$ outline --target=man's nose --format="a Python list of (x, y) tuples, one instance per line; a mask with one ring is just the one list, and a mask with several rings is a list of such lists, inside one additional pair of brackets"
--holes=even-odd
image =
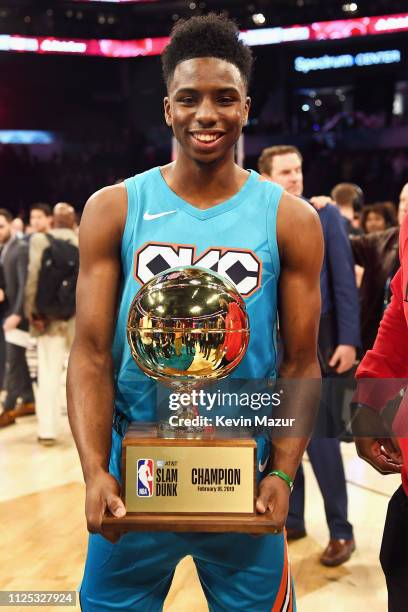
[(196, 114), (196, 120), (200, 122), (203, 125), (212, 125), (216, 123), (217, 119), (217, 113), (214, 104), (209, 100), (204, 99), (201, 103), (197, 109)]

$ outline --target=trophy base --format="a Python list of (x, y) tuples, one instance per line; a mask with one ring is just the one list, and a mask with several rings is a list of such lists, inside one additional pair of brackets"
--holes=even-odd
[(122, 472), (123, 476), (122, 497), (128, 513), (122, 518), (105, 515), (102, 528), (114, 531), (214, 532), (233, 532), (255, 534), (277, 533), (270, 514), (262, 515), (255, 511), (256, 495), (256, 441), (243, 431), (230, 432), (218, 429), (198, 428), (168, 428), (167, 424), (132, 423), (122, 443)]
[(107, 531), (127, 531), (142, 532), (146, 531), (179, 532), (225, 533), (229, 532), (255, 534), (274, 534), (278, 533), (274, 524), (268, 514), (240, 515), (201, 515), (197, 514), (191, 515), (170, 514), (164, 515), (144, 514), (127, 514), (122, 518), (117, 518), (107, 514), (103, 519), (103, 529)]
[(157, 434), (159, 438), (172, 439), (201, 439), (206, 431), (206, 427), (197, 426), (193, 426), (189, 427), (185, 426), (181, 426), (175, 427), (170, 425), (167, 421), (159, 422)]

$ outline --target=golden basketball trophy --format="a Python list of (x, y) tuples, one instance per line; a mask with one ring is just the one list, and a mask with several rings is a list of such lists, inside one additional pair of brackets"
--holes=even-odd
[(268, 515), (257, 515), (255, 507), (257, 493), (256, 478), (256, 441), (246, 432), (230, 431), (207, 424), (210, 419), (200, 416), (198, 401), (200, 390), (206, 382), (219, 380), (228, 376), (237, 366), (245, 354), (249, 340), (249, 323), (244, 301), (231, 282), (210, 270), (188, 266), (170, 269), (154, 277), (141, 288), (133, 300), (128, 316), (127, 336), (133, 358), (146, 375), (168, 386), (180, 400), (180, 406), (165, 419), (155, 424), (131, 423), (124, 438), (122, 448), (122, 496), (127, 512), (124, 518), (104, 517), (104, 525), (119, 528), (123, 531), (247, 532), (264, 533), (273, 531), (273, 524)]

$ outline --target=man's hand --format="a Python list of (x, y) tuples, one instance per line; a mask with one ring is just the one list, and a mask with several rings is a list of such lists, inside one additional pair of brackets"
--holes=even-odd
[(403, 465), (401, 452), (396, 440), (392, 438), (355, 438), (356, 449), (359, 457), (366, 461), (379, 472), (384, 475), (391, 474), (400, 473)]
[(375, 469), (382, 474), (393, 474), (401, 472), (403, 463), (402, 456), (398, 443), (393, 434), (391, 422), (386, 420), (386, 415), (381, 414), (365, 405), (361, 404), (353, 411), (351, 425), (357, 452), (359, 457), (366, 461)]
[(34, 314), (33, 314), (29, 317), (29, 321), (32, 326), (40, 333), (44, 333), (48, 322), (46, 318), (43, 318), (38, 315)]
[(0, 289), (0, 303), (4, 302), (5, 300), (5, 293), (3, 289)]
[(263, 514), (270, 512), (275, 524), (276, 531), (281, 532), (285, 525), (289, 508), (289, 502), (290, 490), (286, 482), (276, 476), (266, 476), (261, 482), (259, 486), (258, 497), (256, 503), (256, 509), (258, 513)]
[(15, 314), (11, 314), (4, 320), (3, 327), (4, 331), (7, 332), (17, 328), (21, 321), (22, 317), (19, 315)]
[(329, 365), (330, 367), (335, 368), (336, 372), (339, 374), (346, 372), (352, 368), (356, 360), (356, 349), (354, 346), (346, 345), (338, 345), (330, 360)]
[(328, 196), (314, 196), (310, 198), (310, 201), (315, 209), (318, 210), (325, 208), (328, 204), (335, 205), (335, 202)]
[(120, 486), (117, 480), (110, 474), (104, 471), (99, 473), (95, 478), (87, 482), (85, 509), (88, 531), (91, 533), (99, 533), (104, 537), (113, 543), (120, 539), (122, 533), (103, 529), (102, 524), (102, 520), (106, 510), (109, 510), (112, 515), (119, 518), (123, 517), (126, 513), (125, 507), (120, 497)]

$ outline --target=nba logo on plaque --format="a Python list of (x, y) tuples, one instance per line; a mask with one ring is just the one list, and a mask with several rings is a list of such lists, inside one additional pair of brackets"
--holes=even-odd
[(154, 463), (152, 459), (138, 459), (137, 464), (137, 497), (152, 497), (153, 493), (153, 481)]

